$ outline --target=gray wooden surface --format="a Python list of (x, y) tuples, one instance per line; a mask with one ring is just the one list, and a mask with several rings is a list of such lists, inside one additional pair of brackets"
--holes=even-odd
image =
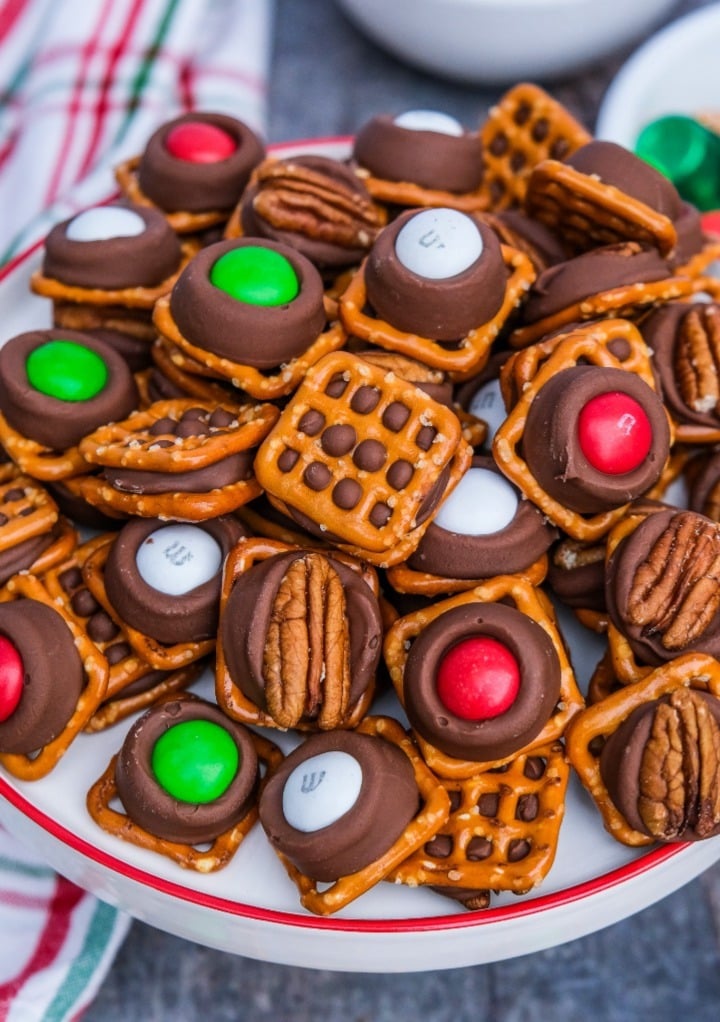
[[(85, 1016), (87, 1022), (123, 1022), (127, 1019), (219, 1022), (251, 1019), (255, 1022), (336, 1022), (393, 1022), (426, 1018), (434, 1022), (639, 1022), (651, 1019), (655, 1022), (716, 1022), (720, 1016), (720, 865), (640, 914), (590, 936), (544, 952), (482, 967), (411, 975), (370, 976), (305, 970), (251, 961), (195, 945), (135, 922), (96, 1000)], [(469, 127), (478, 123), (501, 90), (454, 86), (401, 65), (361, 37), (329, 0), (277, 0), (268, 134), (271, 141), (353, 133), (373, 113), (427, 107), (448, 111)], [(622, 53), (576, 78), (549, 83), (547, 87), (592, 129), (603, 91), (628, 53)], [(675, 17), (708, 3), (688, 0), (675, 8)]]

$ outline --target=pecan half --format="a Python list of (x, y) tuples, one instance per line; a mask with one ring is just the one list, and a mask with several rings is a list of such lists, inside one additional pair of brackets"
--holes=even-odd
[(360, 188), (354, 189), (343, 180), (290, 161), (267, 160), (258, 167), (254, 177), (258, 190), (253, 200), (253, 208), (256, 214), (278, 230), (295, 232), (311, 239), (348, 248), (369, 249), (382, 226), (381, 215), (369, 196)]
[(311, 552), (293, 561), (282, 579), (274, 599), (264, 651), (263, 671), (268, 712), (281, 727), (295, 727), (302, 719), (315, 721), (321, 730), (339, 727), (348, 712), (350, 689), (350, 635), (344, 588), (341, 579), (329, 561), (320, 553)]
[(686, 648), (702, 634), (720, 607), (720, 526), (692, 512), (678, 512), (657, 539), (635, 572), (628, 597), (627, 616), (630, 623), (643, 629), (644, 635), (659, 634), (663, 647), (672, 651)]
[(720, 309), (714, 306), (697, 304), (682, 318), (674, 350), (674, 367), (678, 388), (684, 402), (692, 410), (699, 413), (717, 412), (720, 399)]
[(643, 753), (640, 765), (638, 811), (649, 833), (658, 839), (673, 840), (690, 827), (701, 837), (708, 837), (720, 824), (720, 727), (704, 699), (695, 689), (681, 688), (672, 693), (668, 701), (658, 703), (653, 719), (650, 736)]

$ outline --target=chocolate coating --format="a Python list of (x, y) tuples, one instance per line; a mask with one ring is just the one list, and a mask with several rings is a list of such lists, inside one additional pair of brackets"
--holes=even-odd
[[(600, 773), (612, 801), (631, 827), (662, 842), (662, 837), (651, 835), (638, 810), (640, 768), (644, 750), (650, 735), (655, 711), (659, 702), (668, 703), (668, 696), (663, 699), (640, 704), (608, 738), (603, 747), (600, 757)], [(679, 834), (673, 837), (673, 841), (693, 841), (720, 833), (720, 825), (704, 836), (699, 835), (690, 822)], [(708, 693), (696, 692), (707, 704), (716, 721), (720, 726), (720, 700)]]
[[(502, 574), (510, 574), (524, 570), (545, 553), (557, 535), (557, 530), (547, 522), (539, 509), (518, 494), (519, 502), (516, 514), (509, 524), (498, 531), (481, 535), (466, 535), (448, 531), (434, 522), (430, 523), (417, 548), (408, 561), (409, 566), (415, 570), (450, 578), (480, 579)], [(484, 456), (474, 456), (470, 468), (481, 468), (502, 475), (492, 458)]]
[(145, 222), (145, 231), (139, 235), (125, 236), (89, 241), (75, 241), (67, 237), (67, 229), (74, 217), (57, 224), (46, 237), (42, 273), (65, 284), (92, 289), (112, 290), (139, 287), (154, 287), (168, 278), (178, 270), (182, 255), (179, 239), (163, 215), (153, 208), (119, 200), (110, 206), (130, 210)]
[(720, 451), (715, 450), (707, 456), (698, 461), (697, 471), (693, 473), (689, 481), (688, 502), (689, 508), (714, 520), (718, 520), (716, 509), (718, 505), (718, 484), (720, 480)]
[[(400, 748), (382, 738), (350, 731), (335, 731), (313, 734), (288, 756), (268, 781), (260, 797), (259, 809), (260, 821), (273, 847), (286, 856), (303, 873), (319, 882), (329, 882), (358, 871), (381, 857), (394, 843), (418, 812), (420, 798), (410, 761)], [(311, 832), (302, 832), (291, 826), (284, 817), (282, 805), (284, 787), (291, 773), (306, 760), (319, 754), (340, 750), (359, 761), (362, 771), (362, 784), (356, 803), (334, 823)]]
[[(646, 492), (659, 478), (669, 452), (670, 436), (666, 413), (658, 395), (639, 377), (625, 370), (588, 365), (579, 365), (559, 371), (538, 392), (529, 408), (522, 443), (523, 454), (531, 472), (543, 489), (558, 502), (579, 513), (596, 514), (619, 506)], [(577, 435), (578, 416), (585, 405), (595, 396), (614, 391), (624, 393), (635, 399), (647, 414), (652, 429), (652, 446), (646, 459), (634, 470), (618, 474), (605, 473), (593, 467), (583, 453)]]
[(6, 720), (0, 722), (0, 752), (27, 755), (45, 746), (64, 730), (74, 711), (85, 683), (83, 668), (71, 631), (59, 613), (50, 607), (31, 599), (23, 598), (0, 605), (0, 632), (17, 650), (22, 660), (24, 677), (24, 690), (18, 706)]
[(601, 611), (605, 611), (605, 562), (604, 558), (605, 546), (604, 542), (594, 549), (595, 559), (581, 559), (573, 564), (567, 554), (567, 541), (563, 541), (556, 547), (551, 556), (546, 581), (548, 586), (561, 602), (570, 607)]
[(486, 323), (498, 312), (504, 298), (508, 275), (497, 236), (489, 227), (476, 221), (483, 243), (483, 250), (479, 258), (467, 269), (451, 277), (439, 280), (422, 277), (405, 268), (396, 256), (395, 247), (398, 234), (408, 221), (417, 215), (418, 210), (410, 210), (401, 215), (381, 232), (368, 257), (365, 272), (368, 302), (378, 316), (397, 329), (442, 341), (453, 341), (465, 336), (469, 331)]
[(33, 563), (40, 555), (57, 537), (60, 530), (55, 526), (42, 535), (33, 537), (22, 542), (0, 551), (0, 586), (4, 584), (10, 577), (20, 571), (30, 568)]
[(479, 134), (467, 133), (455, 136), (433, 131), (408, 129), (395, 123), (391, 115), (383, 114), (374, 117), (360, 128), (356, 136), (353, 149), (353, 159), (363, 168), (370, 171), (374, 176), (387, 180), (414, 183), (425, 188), (460, 193), (476, 190), (482, 182), (483, 168)]
[[(210, 211), (229, 211), (237, 204), (253, 168), (265, 157), (264, 145), (258, 136), (243, 122), (228, 115), (193, 111), (172, 120), (158, 128), (149, 139), (138, 166), (138, 181), (143, 193), (165, 212), (185, 211), (195, 213)], [(172, 129), (181, 124), (201, 122), (213, 125), (228, 133), (238, 143), (235, 151), (226, 159), (211, 163), (196, 163), (175, 158), (166, 147), (165, 138)]]
[(699, 210), (692, 204), (683, 201), (681, 211), (674, 220), (677, 237), (675, 248), (668, 261), (672, 267), (682, 265), (703, 249), (706, 240), (702, 227), (702, 216)]
[(720, 428), (720, 416), (716, 402), (712, 394), (697, 399), (697, 394), (693, 392), (692, 403), (688, 403), (683, 394), (683, 387), (687, 385), (684, 377), (676, 370), (678, 343), (682, 333), (687, 330), (705, 332), (710, 340), (720, 328), (720, 305), (714, 302), (706, 303), (669, 302), (655, 309), (643, 318), (639, 328), (652, 353), (652, 363), (662, 397), (674, 419), (683, 423), (692, 423), (716, 429)]
[[(104, 581), (109, 601), (114, 609), (126, 623), (161, 642), (169, 644), (201, 641), (213, 637), (217, 629), (222, 569), (210, 580), (182, 595), (174, 596), (159, 592), (143, 580), (138, 571), (136, 561), (137, 552), (147, 536), (168, 523), (153, 519), (131, 519), (121, 529), (112, 545), (105, 567)], [(223, 561), (234, 544), (246, 533), (236, 518), (222, 516), (194, 524), (210, 534), (222, 548)]]
[[(688, 647), (668, 649), (662, 644), (662, 632), (633, 624), (628, 615), (629, 597), (634, 578), (639, 566), (644, 562), (652, 546), (669, 526), (676, 515), (690, 516), (697, 513), (669, 508), (652, 513), (629, 535), (618, 544), (607, 562), (605, 588), (607, 608), (612, 622), (626, 638), (634, 654), (641, 663), (656, 666), (668, 661), (690, 650), (720, 658), (720, 612), (709, 615), (705, 627), (699, 635), (694, 638)], [(707, 524), (707, 519), (697, 514), (698, 525)]]
[(541, 273), (529, 290), (527, 300), (523, 306), (522, 315), (525, 323), (533, 323), (563, 310), (587, 298), (614, 288), (639, 283), (647, 283), (665, 279), (671, 276), (671, 271), (666, 261), (661, 258), (656, 250), (642, 247), (635, 243), (620, 243), (593, 249), (574, 258), (550, 267)]
[[(178, 698), (152, 707), (132, 725), (126, 736), (117, 759), (115, 777), (118, 793), (127, 814), (133, 821), (148, 832), (165, 840), (187, 844), (196, 844), (212, 840), (238, 823), (247, 813), (254, 801), (259, 777), (257, 755), (249, 732), (240, 724), (226, 717), (218, 707), (202, 700)], [(174, 798), (159, 785), (152, 771), (152, 755), (155, 744), (162, 735), (175, 725), (195, 720), (209, 721), (222, 726), (235, 742), (240, 756), (238, 771), (226, 791), (214, 801), (201, 804), (183, 802)]]
[[(0, 409), (13, 429), (51, 450), (63, 450), (73, 446), (100, 425), (124, 419), (137, 405), (139, 398), (134, 379), (126, 363), (116, 351), (91, 335), (61, 328), (25, 332), (8, 340), (0, 350)], [(53, 340), (69, 340), (88, 348), (102, 358), (108, 370), (107, 383), (95, 397), (82, 401), (67, 401), (46, 395), (32, 387), (27, 376), (26, 361), (35, 349)]]
[[(263, 659), (273, 605), (280, 583), (293, 562), (307, 556), (307, 552), (300, 550), (276, 555), (255, 565), (235, 582), (226, 605), (219, 631), (229, 675), (248, 699), (261, 709), (267, 710)], [(378, 601), (364, 580), (345, 564), (326, 556), (343, 584), (350, 638), (351, 682), (349, 705), (353, 706), (373, 681), (381, 655), (383, 630)]]
[[(254, 201), (263, 186), (256, 181), (252, 181), (244, 191), (241, 203), (241, 222), (244, 235), (266, 238), (292, 247), (304, 255), (319, 268), (337, 268), (358, 264), (371, 245), (377, 230), (369, 227), (365, 229), (365, 242), (351, 245), (330, 240), (329, 236), (332, 232), (332, 221), (321, 222), (320, 230), (303, 231), (299, 222), (293, 230), (278, 227), (258, 212)], [(278, 161), (290, 168), (299, 167), (328, 178), (330, 187), (338, 184), (355, 196), (357, 204), (370, 204), (372, 200), (363, 182), (348, 165), (329, 157), (307, 154)], [(322, 216), (316, 208), (315, 217)]]
[[(323, 330), (326, 320), (323, 299), (323, 282), (318, 271), (310, 261), (290, 247), (273, 242), (250, 238), (216, 243), (200, 251), (183, 270), (171, 293), (170, 308), (178, 328), (188, 341), (221, 357), (260, 369), (273, 368), (302, 354)], [(273, 307), (254, 305), (238, 300), (210, 283), (210, 272), (216, 261), (227, 252), (246, 246), (263, 246), (287, 258), (298, 276), (300, 288), (297, 297), (287, 304)]]
[[(555, 649), (548, 635), (539, 624), (511, 606), (496, 603), (463, 605), (449, 610), (433, 620), (416, 638), (409, 652), (404, 673), (404, 704), (411, 725), (425, 739), (446, 754), (463, 760), (483, 762), (505, 758), (521, 750), (540, 733), (552, 714), (560, 693), (560, 663)], [(444, 657), (457, 642), (476, 636), (490, 636), (506, 646), (517, 660), (520, 670), (520, 687), (517, 697), (509, 709), (495, 718), (477, 721), (463, 719), (452, 714), (440, 700), (436, 687), (437, 672)]]
[(670, 180), (649, 164), (624, 147), (614, 142), (595, 139), (580, 147), (567, 157), (564, 162), (583, 174), (596, 176), (605, 184), (614, 186), (626, 194), (673, 220), (680, 215), (683, 203), (677, 190)]
[(252, 467), (255, 450), (249, 450), (231, 456), (197, 470), (178, 473), (165, 473), (105, 467), (102, 475), (112, 487), (120, 491), (141, 494), (156, 494), (186, 492), (191, 493), (205, 493), (231, 485), (252, 475)]
[(490, 226), (498, 236), (500, 241), (525, 253), (531, 261), (536, 270), (540, 272), (550, 266), (565, 261), (567, 254), (560, 239), (546, 225), (529, 217), (519, 209), (506, 209), (493, 213), (476, 214), (476, 217)]

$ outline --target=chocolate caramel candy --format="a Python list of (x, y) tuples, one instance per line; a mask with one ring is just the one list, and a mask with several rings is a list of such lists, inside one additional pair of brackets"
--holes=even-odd
[(456, 341), (490, 320), (501, 308), (508, 276), (497, 235), (489, 228), (461, 211), (445, 208), (410, 210), (400, 216), (381, 232), (368, 257), (365, 272), (368, 302), (376, 315), (399, 330), (442, 341)]
[(178, 270), (182, 255), (179, 240), (163, 215), (152, 207), (118, 201), (112, 204), (90, 208), (56, 225), (46, 237), (43, 264), (43, 274), (70, 286), (108, 291), (139, 287), (152, 288), (168, 278)]
[(445, 500), (424, 534), (417, 549), (407, 563), (413, 569), (444, 577), (478, 579), (519, 572), (527, 568), (549, 548), (557, 533), (535, 506), (522, 498), (514, 486), (504, 477), (491, 457), (475, 456), (470, 467), (452, 493)]
[(479, 134), (466, 132), (455, 119), (436, 111), (409, 111), (394, 118), (388, 114), (377, 115), (360, 128), (356, 136), (353, 149), (353, 160), (364, 170), (381, 179), (398, 182), (411, 182), (427, 189), (461, 193), (477, 190), (482, 182), (483, 168)]
[(410, 723), (420, 736), (446, 754), (467, 761), (493, 761), (513, 755), (536, 738), (552, 714), (560, 692), (560, 664), (554, 646), (540, 625), (513, 607), (497, 603), (459, 605), (434, 619), (418, 636), (408, 653), (403, 682), (404, 704)]
[(73, 446), (99, 425), (124, 418), (137, 405), (138, 395), (133, 376), (121, 356), (110, 347), (91, 335), (61, 328), (27, 331), (8, 340), (0, 351), (0, 408), (10, 426), (23, 435), (52, 450), (63, 450)]
[(356, 872), (380, 858), (395, 842), (418, 811), (419, 794), (410, 761), (400, 748), (380, 737), (347, 731), (334, 731), (312, 735), (289, 755), (268, 781), (261, 794), (259, 806), (260, 821), (274, 849), (285, 856), (305, 875), (319, 882), (331, 882)]
[(523, 455), (531, 472), (543, 489), (553, 498), (575, 512), (593, 514), (619, 507), (646, 492), (659, 478), (669, 453), (670, 435), (666, 412), (657, 394), (639, 377), (625, 370), (579, 364), (558, 372), (539, 391), (529, 408), (523, 439)]
[(64, 729), (72, 715), (85, 683), (83, 667), (70, 630), (62, 617), (49, 606), (26, 597), (0, 605), (0, 752), (29, 755), (57, 737)]
[(383, 630), (378, 601), (366, 582), (350, 567), (320, 552), (299, 550), (277, 555), (257, 564), (235, 581), (225, 608), (219, 634), (229, 675), (245, 696), (283, 727), (312, 726), (324, 730), (341, 726), (373, 680), (381, 656)]
[(138, 166), (138, 182), (144, 194), (164, 212), (183, 212), (230, 211), (238, 201), (252, 170), (265, 157), (264, 145), (258, 136), (242, 121), (225, 114), (191, 112), (174, 119), (159, 127), (149, 139)]
[(116, 763), (115, 779), (119, 796), (128, 817), (149, 833), (172, 842), (195, 844), (211, 841), (243, 819), (255, 799), (259, 777), (256, 751), (249, 733), (242, 725), (227, 718), (218, 707), (201, 700), (177, 698), (154, 706), (135, 722), (126, 735)]
[(717, 566), (720, 562), (720, 526), (699, 513), (670, 508), (650, 514), (633, 531), (618, 543), (607, 561), (605, 591), (607, 606), (612, 622), (627, 640), (634, 654), (641, 663), (657, 666), (691, 650), (720, 658), (720, 578)]
[(232, 361), (260, 369), (274, 368), (298, 356), (308, 348), (325, 326), (326, 318), (323, 301), (323, 282), (317, 269), (308, 259), (290, 247), (262, 239), (241, 239), (216, 243), (200, 251), (183, 270), (170, 295), (170, 310), (179, 329), (189, 343)]
[(222, 567), (227, 553), (245, 532), (236, 519), (224, 516), (196, 524), (163, 522), (153, 519), (132, 519), (123, 526), (113, 543), (105, 568), (105, 587), (111, 605), (124, 622), (146, 635), (168, 644), (194, 642), (212, 638), (217, 628)]
[(720, 833), (720, 798), (717, 787), (717, 778), (720, 767), (720, 699), (707, 692), (682, 687), (659, 699), (643, 703), (634, 710), (607, 739), (600, 754), (600, 773), (612, 802), (633, 829), (661, 842), (702, 840)]

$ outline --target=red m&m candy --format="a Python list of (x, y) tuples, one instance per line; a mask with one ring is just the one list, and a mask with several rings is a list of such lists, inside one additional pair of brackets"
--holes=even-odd
[(229, 158), (237, 148), (236, 140), (227, 132), (213, 124), (200, 121), (187, 121), (173, 127), (165, 137), (165, 147), (175, 158), (193, 163), (215, 163)]
[(652, 428), (647, 414), (640, 403), (628, 394), (617, 391), (602, 393), (590, 399), (582, 409), (578, 418), (578, 440), (582, 452), (590, 464), (599, 471), (617, 476), (635, 470), (645, 461), (651, 449), (653, 440)]
[(473, 636), (459, 642), (450, 649), (443, 658), (438, 671), (436, 684), (438, 696), (446, 709), (456, 716), (466, 720), (485, 720), (498, 716), (508, 710), (517, 697), (520, 685), (520, 669), (515, 656), (504, 644), (489, 636)]
[(17, 707), (21, 699), (24, 685), (24, 669), (21, 657), (14, 645), (4, 636), (0, 636), (0, 721), (5, 721), (10, 717)]

